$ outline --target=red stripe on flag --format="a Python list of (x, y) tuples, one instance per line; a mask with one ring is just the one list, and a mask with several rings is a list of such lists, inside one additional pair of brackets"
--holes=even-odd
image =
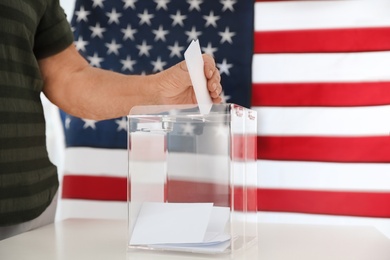
[[(299, 190), (277, 189), (254, 188), (247, 191), (250, 194), (257, 190), (257, 209), (261, 211), (298, 212), (318, 214), (348, 215), (355, 216), (386, 217), (390, 217), (390, 193), (380, 192), (364, 192)], [(66, 175), (63, 181), (62, 199), (81, 199), (109, 201), (107, 200), (122, 201), (127, 201), (127, 179), (118, 177)], [(216, 201), (222, 206), (227, 206), (231, 203), (226, 199), (230, 192), (229, 187), (207, 183), (202, 183), (183, 181), (171, 181), (169, 185), (174, 187), (168, 192), (169, 201), (182, 202), (202, 202)], [(235, 210), (242, 210), (244, 192), (241, 187), (236, 187), (234, 191), (235, 202), (234, 204)], [(249, 211), (255, 210), (254, 200), (248, 202), (246, 209)], [(197, 198), (195, 201), (193, 193), (196, 193)], [(219, 189), (219, 192), (215, 193), (215, 188)]]
[(127, 177), (94, 176), (76, 175), (64, 175), (62, 185), (62, 198), (69, 199), (79, 199), (94, 200), (117, 201), (127, 201)]
[(172, 180), (168, 180), (168, 195), (167, 197), (169, 202), (213, 202), (215, 206), (231, 207), (231, 196), (233, 196), (234, 202), (234, 211), (243, 211), (245, 206), (245, 211), (249, 212), (253, 212), (257, 211), (257, 187), (247, 187), (245, 190), (241, 187), (235, 187), (232, 194), (229, 185), (225, 185), (214, 183), (210, 183), (190, 181)]
[(257, 31), (254, 35), (254, 53), (296, 53), (341, 52), (356, 52), (379, 51), (390, 50), (390, 27), (381, 27), (379, 28), (363, 28), (341, 29), (327, 29), (305, 30), (262, 31), (262, 32)]
[(254, 83), (252, 90), (252, 105), (255, 106), (360, 106), (383, 105), (390, 104), (390, 82), (361, 82), (337, 83), (333, 82), (321, 83), (316, 83), (311, 83)]
[(320, 214), (343, 215), (373, 217), (390, 217), (390, 192), (371, 192), (327, 191), (301, 190), (275, 189), (258, 189), (258, 206), (260, 211), (289, 212), (294, 212)]
[[(114, 201), (127, 201), (127, 178), (119, 177), (97, 176), (75, 175), (65, 175), (63, 179), (62, 194), (62, 199), (80, 199), (91, 200)], [(217, 206), (229, 206), (231, 202), (231, 191), (229, 186), (215, 183), (196, 182), (173, 180), (168, 180), (165, 191), (164, 197), (170, 202), (212, 202)], [(236, 210), (242, 210), (244, 194), (246, 194), (245, 198), (250, 194), (254, 195), (255, 189), (248, 189), (244, 191), (241, 187), (234, 190), (234, 206)], [(249, 211), (256, 211), (256, 200), (248, 200), (246, 208)]]
[(277, 160), (308, 161), (341, 162), (355, 162), (360, 163), (369, 162), (384, 163), (390, 162), (390, 136), (348, 137), (332, 137), (310, 136), (258, 136), (258, 159)]

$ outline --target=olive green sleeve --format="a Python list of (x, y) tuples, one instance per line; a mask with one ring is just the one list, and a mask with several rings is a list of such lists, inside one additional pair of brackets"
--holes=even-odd
[(47, 7), (45, 13), (40, 22), (35, 35), (34, 48), (34, 52), (37, 59), (39, 59), (47, 57), (57, 53), (63, 50), (69, 46), (73, 43), (73, 35), (65, 14), (58, 1), (59, 0), (47, 0)]

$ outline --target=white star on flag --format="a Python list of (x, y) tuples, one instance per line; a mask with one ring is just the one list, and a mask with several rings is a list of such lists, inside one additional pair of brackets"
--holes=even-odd
[(135, 9), (135, 7), (136, 9), (135, 4), (138, 0), (122, 0), (124, 3), (124, 8), (123, 6), (124, 10), (125, 10), (130, 7), (131, 9)]
[(220, 18), (220, 16), (215, 16), (213, 11), (210, 11), (210, 14), (208, 16), (204, 15), (203, 17), (206, 21), (205, 27), (207, 27), (211, 25), (212, 26), (216, 28), (217, 28), (217, 22)]
[(146, 41), (144, 40), (142, 43), (142, 45), (137, 45), (137, 47), (139, 50), (139, 56), (145, 55), (146, 56), (150, 56), (149, 52), (153, 47), (151, 45), (147, 45)]
[(103, 39), (103, 34), (106, 30), (106, 29), (101, 27), (99, 23), (97, 22), (95, 27), (91, 26), (88, 28), (92, 31), (91, 36), (91, 38), (93, 38), (97, 36), (98, 37), (102, 39)]
[(137, 33), (138, 30), (136, 29), (132, 29), (132, 26), (129, 24), (128, 24), (126, 29), (121, 29), (121, 32), (124, 34), (123, 39), (124, 40), (125, 40), (129, 39), (134, 41), (135, 37), (134, 39), (134, 34)]
[(177, 40), (173, 46), (168, 46), (168, 49), (171, 50), (170, 57), (178, 56), (176, 57), (180, 58), (182, 57), (182, 52), (185, 48), (181, 46), (179, 46), (179, 42), (178, 44)]
[(92, 12), (85, 10), (83, 6), (82, 6), (79, 11), (76, 11), (75, 13), (77, 17), (77, 21), (79, 22), (83, 21), (87, 22), (88, 20), (87, 16)]
[(119, 50), (122, 46), (122, 44), (118, 44), (115, 39), (112, 39), (111, 43), (107, 43), (106, 45), (107, 49), (108, 47), (107, 54), (115, 53), (113, 54), (119, 55)]
[(193, 40), (197, 40), (202, 33), (201, 31), (197, 31), (194, 25), (191, 29), (191, 31), (186, 31), (185, 33), (188, 37), (188, 38), (187, 42), (191, 42)]
[(109, 17), (108, 24), (110, 24), (114, 23), (118, 24), (120, 23), (119, 19), (122, 15), (122, 14), (117, 12), (115, 8), (114, 7), (111, 11), (111, 12), (105, 14)]
[(97, 7), (104, 8), (103, 2), (106, 0), (93, 0), (93, 4), (92, 7), (96, 8)]
[(221, 40), (220, 42), (221, 44), (227, 41), (228, 42), (231, 44), (233, 43), (232, 37), (236, 35), (236, 33), (234, 32), (230, 32), (230, 31), (229, 27), (226, 27), (224, 32), (221, 32), (217, 33), (221, 36)]
[(238, 1), (234, 0), (221, 0), (221, 2), (223, 5), (222, 11), (230, 10), (230, 11), (234, 12), (234, 6), (233, 8), (234, 4)]
[(83, 40), (83, 38), (81, 35), (77, 40), (76, 42), (75, 40), (75, 46), (78, 51), (86, 51), (86, 45), (88, 45), (88, 42)]
[(127, 121), (126, 117), (122, 117), (122, 118), (115, 120), (115, 121), (118, 125), (117, 131), (119, 132), (120, 131), (127, 131)]
[(158, 57), (156, 61), (151, 61), (151, 63), (154, 67), (153, 72), (157, 72), (162, 71), (164, 70), (164, 66), (168, 63), (162, 61), (161, 58), (162, 57)]
[(203, 0), (187, 0), (187, 4), (188, 3), (190, 4), (189, 11), (195, 10), (200, 11), (201, 11), (201, 7), (200, 6), (203, 2)]
[(219, 68), (220, 74), (223, 74), (230, 75), (230, 71), (229, 71), (233, 66), (233, 64), (228, 64), (226, 59), (224, 59), (222, 63), (217, 63), (217, 67)]
[(100, 68), (101, 66), (101, 62), (105, 61), (104, 60), (103, 58), (99, 57), (97, 53), (95, 52), (93, 56), (88, 56), (87, 58), (89, 61), (90, 65), (92, 65), (92, 66)]
[(214, 57), (214, 53), (219, 49), (217, 48), (213, 48), (212, 43), (210, 42), (208, 42), (207, 46), (202, 48), (202, 51), (207, 54), (208, 54), (213, 57)]
[(125, 71), (126, 69), (130, 71), (133, 71), (133, 67), (137, 62), (135, 60), (131, 60), (131, 56), (130, 58), (129, 54), (126, 58), (126, 60), (120, 60), (121, 64), (122, 62), (123, 68), (122, 66), (122, 71)]
[(157, 41), (160, 40), (164, 42), (166, 41), (166, 37), (165, 37), (169, 32), (169, 30), (164, 30), (162, 25), (160, 25), (158, 29), (159, 30), (153, 30), (154, 35), (155, 33), (155, 39), (153, 40)]
[(184, 21), (187, 17), (186, 15), (182, 15), (180, 11), (181, 10), (178, 10), (175, 15), (170, 15), (170, 17), (173, 21), (172, 22), (172, 26), (180, 25), (182, 28), (184, 25)]
[(169, 0), (154, 0), (155, 3), (157, 3), (156, 10), (165, 9), (163, 10), (168, 10), (167, 4), (171, 1)]
[(143, 13), (142, 14), (138, 14), (138, 16), (140, 19), (140, 25), (146, 24), (151, 25), (151, 20), (154, 16), (153, 14), (149, 14), (147, 10), (145, 9)]
[(95, 120), (86, 119), (82, 119), (84, 122), (83, 128), (85, 129), (90, 128), (94, 129), (94, 130), (96, 129), (96, 125), (97, 121)]

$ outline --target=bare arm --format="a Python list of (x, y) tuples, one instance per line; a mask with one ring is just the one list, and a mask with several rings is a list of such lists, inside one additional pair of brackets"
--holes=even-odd
[[(196, 100), (189, 75), (184, 61), (179, 63), (168, 69), (154, 75), (145, 76), (135, 75), (130, 76), (91, 67), (72, 45), (58, 54), (39, 60), (39, 64), (44, 82), (44, 94), (56, 105), (68, 113), (79, 117), (99, 120), (118, 117), (127, 115), (131, 108), (136, 105), (171, 104), (195, 104)], [(220, 94), (222, 90), (220, 83), (220, 75), (211, 56), (204, 55), (206, 77), (209, 91), (214, 103), (221, 102)]]

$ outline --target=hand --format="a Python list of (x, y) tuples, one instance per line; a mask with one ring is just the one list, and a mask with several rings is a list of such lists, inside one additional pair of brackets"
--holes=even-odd
[[(170, 68), (157, 74), (158, 89), (156, 89), (155, 96), (156, 103), (161, 104), (196, 104), (197, 102), (195, 94), (185, 61), (183, 61)], [(203, 54), (204, 66), (204, 71), (207, 81), (207, 86), (213, 103), (221, 103), (222, 100), (220, 96), (222, 89), (220, 82), (221, 78), (218, 69), (216, 68), (214, 59), (210, 56), (206, 54)]]
[[(40, 71), (44, 82), (43, 92), (52, 102), (66, 112), (78, 117), (99, 120), (121, 117), (126, 115), (135, 106), (181, 104), (196, 104), (196, 98), (185, 61), (181, 62), (166, 70), (149, 76), (137, 75), (126, 75), (90, 66), (73, 45), (69, 47), (57, 54), (39, 60)], [(221, 102), (220, 94), (222, 90), (220, 83), (220, 75), (212, 58), (204, 54), (204, 70), (207, 80), (207, 86), (214, 103)]]

